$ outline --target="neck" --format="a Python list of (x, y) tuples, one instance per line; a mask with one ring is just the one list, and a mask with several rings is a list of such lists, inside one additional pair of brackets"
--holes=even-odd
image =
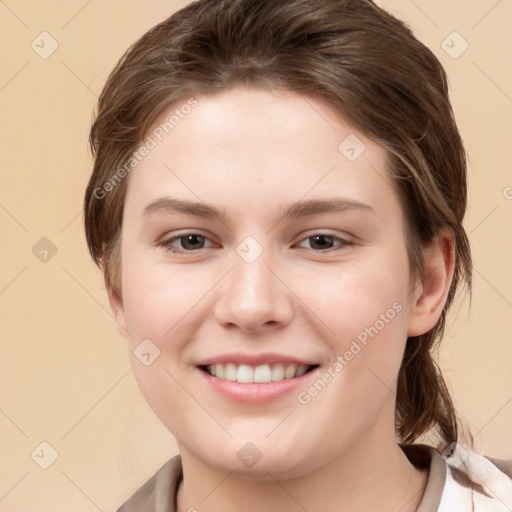
[(184, 480), (178, 491), (178, 512), (188, 512), (192, 511), (211, 512), (221, 510), (225, 512), (238, 512), (243, 504), (244, 512), (255, 512), (265, 510), (271, 512), (320, 511), (325, 512), (346, 511), (369, 512), (377, 509), (383, 512), (415, 512), (421, 500), (428, 476), (428, 471), (415, 469), (393, 437), (384, 444), (380, 438), (378, 443), (369, 443), (366, 437), (364, 441), (341, 452), (326, 464), (316, 470), (294, 478), (282, 479), (266, 471), (265, 480), (249, 480), (229, 471), (221, 473), (206, 466), (184, 447), (180, 446), (184, 476)]

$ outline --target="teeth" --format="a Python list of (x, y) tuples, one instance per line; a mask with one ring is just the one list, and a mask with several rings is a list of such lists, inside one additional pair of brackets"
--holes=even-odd
[(224, 379), (224, 365), (220, 364), (216, 364), (215, 367), (215, 373), (218, 378)]
[(253, 369), (250, 365), (240, 364), (238, 367), (236, 374), (236, 379), (238, 382), (245, 383), (249, 383), (254, 382), (253, 378), (254, 374)]
[(266, 365), (261, 365), (254, 368), (254, 382), (261, 383), (271, 382), (271, 369), (269, 365), (265, 364)]
[(292, 365), (287, 366), (284, 373), (284, 377), (287, 379), (292, 378), (295, 374), (297, 368), (296, 365), (292, 364)]
[(301, 365), (297, 368), (295, 376), (298, 377), (306, 373), (308, 369), (308, 365)]
[(245, 364), (236, 365), (235, 363), (217, 363), (206, 367), (207, 372), (211, 375), (224, 380), (235, 381), (242, 383), (265, 383), (279, 381), (296, 377), (299, 377), (307, 372), (310, 367), (309, 365), (298, 365), (294, 364), (284, 365), (281, 363), (271, 365), (267, 364), (260, 365), (255, 367)]
[(237, 379), (237, 370), (235, 364), (231, 363), (229, 363), (225, 365), (224, 379), (232, 381), (236, 381)]
[(284, 368), (283, 364), (277, 363), (272, 369), (271, 375), (271, 379), (272, 381), (276, 381), (283, 380), (285, 376)]

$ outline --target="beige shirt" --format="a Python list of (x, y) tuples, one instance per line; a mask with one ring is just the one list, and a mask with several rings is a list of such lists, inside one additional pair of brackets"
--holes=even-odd
[[(429, 474), (425, 490), (417, 512), (512, 512), (512, 461), (506, 461), (484, 457), (458, 444), (450, 451), (445, 450), (442, 454), (432, 447), (418, 444), (401, 446), (411, 462), (418, 468), (428, 468)], [(119, 508), (117, 512), (177, 512), (177, 491), (183, 476), (181, 457), (177, 455), (168, 461)]]

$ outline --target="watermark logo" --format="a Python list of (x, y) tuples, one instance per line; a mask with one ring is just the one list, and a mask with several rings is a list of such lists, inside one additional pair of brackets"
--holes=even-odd
[(457, 59), (469, 48), (469, 43), (462, 37), (460, 33), (454, 31), (447, 36), (441, 43), (441, 48), (453, 59)]
[(57, 253), (58, 249), (56, 245), (47, 237), (42, 237), (32, 248), (32, 253), (43, 263), (47, 263)]
[(149, 339), (144, 339), (134, 350), (134, 354), (137, 359), (145, 366), (149, 366), (160, 356), (161, 352), (158, 346), (153, 342)]
[(49, 442), (43, 441), (31, 452), (31, 457), (42, 469), (46, 469), (50, 467), (57, 459), (59, 455), (57, 451), (53, 447)]
[(254, 466), (262, 457), (262, 453), (252, 442), (247, 442), (237, 453), (238, 458), (246, 467), (250, 468)]
[(236, 251), (239, 256), (248, 264), (253, 263), (263, 252), (263, 248), (257, 241), (254, 237), (248, 236), (237, 246)]
[(31, 48), (43, 59), (48, 59), (57, 49), (59, 45), (57, 41), (47, 32), (43, 31), (33, 40), (31, 44)]
[(339, 144), (338, 149), (340, 153), (344, 155), (347, 159), (352, 162), (358, 159), (361, 154), (365, 151), (366, 147), (363, 141), (358, 137), (354, 134), (350, 134)]

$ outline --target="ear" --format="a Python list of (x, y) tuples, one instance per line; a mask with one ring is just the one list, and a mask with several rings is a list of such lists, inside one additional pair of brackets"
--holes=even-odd
[(120, 333), (124, 338), (128, 338), (129, 334), (126, 328), (126, 321), (123, 302), (121, 297), (116, 290), (114, 290), (108, 273), (105, 269), (104, 274), (104, 281), (107, 292), (109, 299), (110, 306), (113, 313)]
[(425, 263), (425, 278), (415, 284), (412, 301), (407, 336), (418, 336), (424, 334), (433, 328), (437, 322), (444, 307), (453, 277), (455, 262), (455, 242), (452, 230), (446, 226), (438, 234), (430, 246), (424, 248), (422, 252)]

